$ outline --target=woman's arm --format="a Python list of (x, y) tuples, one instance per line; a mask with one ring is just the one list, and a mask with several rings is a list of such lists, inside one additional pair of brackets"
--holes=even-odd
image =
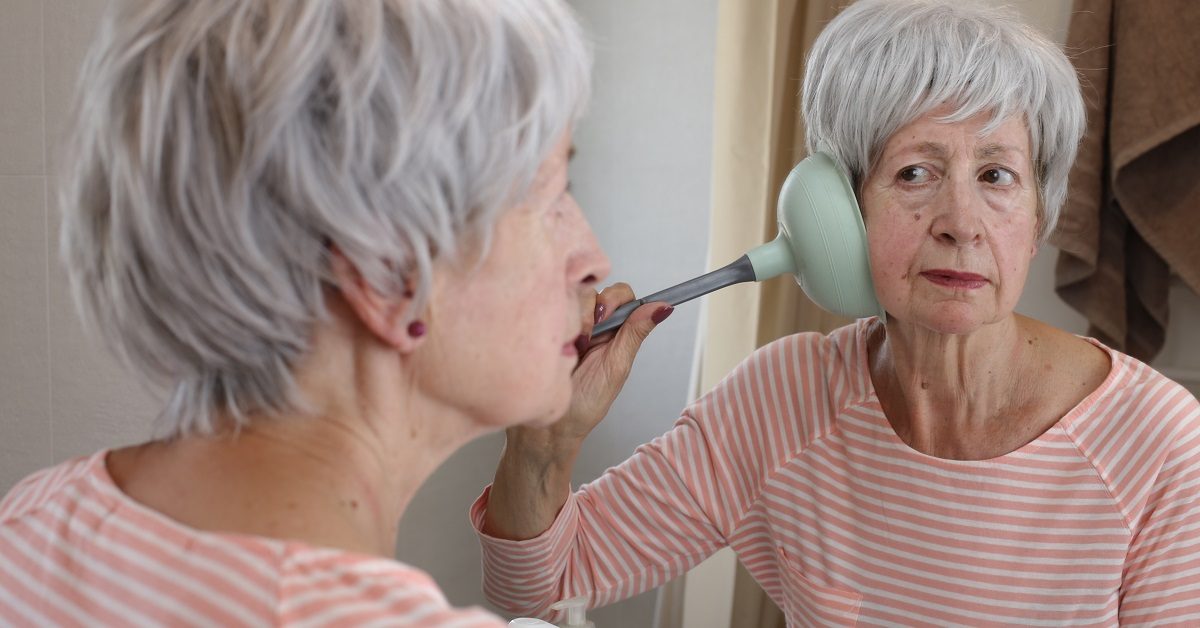
[(512, 540), (526, 540), (537, 536), (549, 528), (565, 502), (570, 492), (570, 478), (580, 443), (569, 441), (561, 442), (546, 430), (517, 427), (506, 431), (506, 443), (493, 481), (482, 531), (490, 536)]
[[(637, 449), (632, 457), (564, 499), (561, 511), (551, 515), (549, 528), (527, 541), (512, 541), (481, 534), (485, 594), (496, 606), (520, 615), (541, 616), (553, 601), (587, 595), (591, 607), (606, 605), (650, 589), (680, 575), (726, 544), (726, 529), (742, 512), (729, 496), (735, 492), (728, 477), (715, 477), (711, 472), (728, 466), (719, 436), (715, 437), (690, 415), (685, 415), (670, 432)], [(472, 523), (480, 530), (490, 509), (494, 493), (485, 492), (472, 508)]]
[[(584, 595), (593, 607), (611, 603), (657, 586), (682, 573), (761, 520), (747, 515), (761, 497), (769, 475), (806, 446), (807, 439), (819, 430), (803, 429), (799, 397), (764, 398), (766, 381), (781, 392), (820, 387), (824, 376), (813, 372), (814, 382), (783, 381), (786, 366), (817, 358), (823, 339), (811, 335), (781, 340), (755, 352), (709, 393), (691, 405), (670, 432), (637, 449), (631, 458), (568, 495), (569, 457), (516, 470), (515, 475), (526, 473), (526, 496), (544, 490), (540, 505), (534, 496), (529, 511), (553, 504), (529, 518), (517, 541), (488, 535), (484, 524), (494, 504), (490, 488), (472, 506), (471, 521), (480, 534), (483, 552), (484, 592), (496, 606), (521, 615), (539, 615), (554, 601)], [(508, 513), (506, 521), (521, 522), (522, 513)], [(520, 503), (508, 496), (506, 506)], [(790, 424), (799, 429), (779, 429)]]

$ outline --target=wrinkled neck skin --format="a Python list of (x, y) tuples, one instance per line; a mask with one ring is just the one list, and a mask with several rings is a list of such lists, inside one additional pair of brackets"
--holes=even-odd
[(488, 430), (439, 401), (421, 393), (409, 359), (379, 344), (366, 330), (351, 323), (347, 312), (334, 312), (333, 321), (317, 330), (312, 353), (296, 371), (298, 384), (309, 404), (308, 412), (278, 417), (252, 417), (248, 426), (209, 437), (189, 436), (110, 453), (108, 464), (115, 481), (132, 498), (184, 524), (202, 530), (264, 536), (392, 558), (399, 520), (422, 483), (454, 450)]
[(984, 325), (969, 334), (957, 335), (940, 333), (890, 317), (885, 325), (879, 324), (871, 333), (871, 375), (882, 405), (898, 436), (916, 450), (936, 457), (952, 459), (986, 459), (1006, 453), (1038, 436), (1014, 417), (1023, 416), (1020, 409), (1029, 404), (1032, 395), (1021, 380), (1031, 345), (1026, 336), (1022, 317), (1010, 315), (997, 322)]

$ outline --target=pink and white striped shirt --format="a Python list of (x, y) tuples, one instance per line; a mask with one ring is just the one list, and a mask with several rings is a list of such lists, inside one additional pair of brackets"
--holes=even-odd
[(35, 473), (18, 484), (0, 503), (0, 626), (398, 626), (496, 628), (507, 624), (481, 609), (453, 609), (427, 574), (395, 561), (268, 538), (203, 532), (182, 525), (129, 499), (113, 482), (105, 466), (106, 451)]
[[(756, 352), (708, 394), (689, 407), (670, 432), (639, 448), (631, 458), (571, 495), (550, 528), (536, 539), (516, 543), (482, 536), (486, 594), (495, 604), (522, 614), (542, 614), (551, 601), (588, 594), (593, 606), (608, 604), (664, 583), (728, 545), (795, 626), (822, 625), (1200, 625), (1200, 406), (1193, 395), (1140, 362), (1107, 348), (1113, 367), (1102, 385), (1040, 437), (1010, 454), (983, 461), (943, 460), (918, 453), (899, 440), (883, 413), (868, 373), (866, 340), (873, 318), (825, 335), (802, 334), (784, 338)], [(470, 512), (478, 530), (489, 494), (486, 489)]]

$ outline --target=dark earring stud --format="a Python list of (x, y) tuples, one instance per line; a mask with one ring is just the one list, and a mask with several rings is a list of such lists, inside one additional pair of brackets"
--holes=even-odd
[(418, 338), (422, 336), (426, 333), (426, 327), (424, 323), (418, 320), (410, 323), (407, 328), (407, 331), (410, 336), (414, 338)]

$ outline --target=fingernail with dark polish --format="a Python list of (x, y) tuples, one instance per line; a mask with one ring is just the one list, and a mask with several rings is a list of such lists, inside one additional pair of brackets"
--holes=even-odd
[(659, 324), (669, 317), (674, 310), (673, 306), (666, 306), (658, 309), (652, 314), (651, 319), (656, 325)]
[(606, 308), (604, 304), (598, 303), (595, 307), (594, 318), (595, 316), (595, 323), (600, 323), (606, 313)]
[(581, 356), (585, 352), (588, 347), (590, 342), (590, 339), (587, 335), (581, 334), (576, 338), (574, 344), (577, 351)]

